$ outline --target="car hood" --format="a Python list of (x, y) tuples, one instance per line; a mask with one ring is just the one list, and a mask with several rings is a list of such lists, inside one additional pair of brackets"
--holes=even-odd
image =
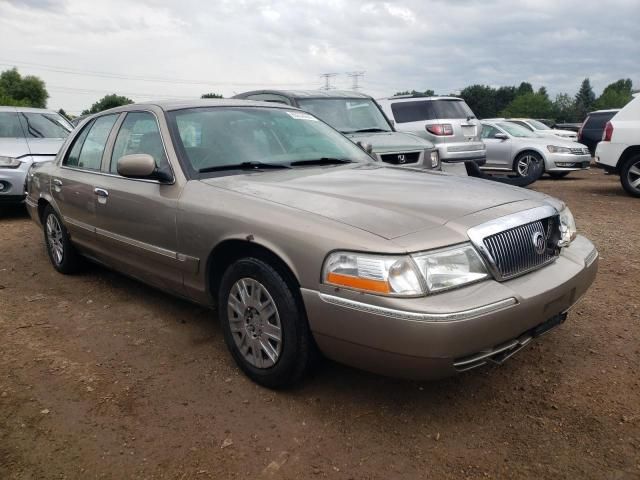
[(479, 179), (373, 164), (363, 164), (333, 167), (310, 167), (218, 177), (201, 180), (206, 184), (325, 217), (360, 229), (390, 240), (427, 228), (436, 228), (452, 220), (501, 205), (526, 200), (544, 200), (546, 196), (529, 190)]
[(361, 133), (345, 134), (355, 143), (360, 142), (372, 144), (373, 152), (378, 154), (404, 152), (428, 149), (435, 147), (432, 143), (415, 135), (391, 131), (393, 132)]
[(36, 139), (14, 138), (0, 138), (0, 155), (16, 158), (24, 157), (28, 155), (45, 156), (56, 156), (65, 139)]

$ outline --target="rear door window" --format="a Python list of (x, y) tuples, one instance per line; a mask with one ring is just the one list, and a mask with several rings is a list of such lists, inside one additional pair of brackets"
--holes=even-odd
[(0, 112), (0, 138), (24, 138), (24, 133), (18, 118), (18, 114), (14, 112)]
[[(129, 112), (126, 116), (117, 135), (112, 154), (110, 165), (110, 173), (117, 173), (117, 163), (118, 159), (126, 155), (137, 154), (147, 154), (153, 157), (158, 168), (168, 167), (168, 162), (158, 125), (156, 118), (151, 112)], [(195, 131), (190, 131), (192, 143), (199, 142), (199, 132)]]
[(463, 100), (451, 99), (443, 99), (439, 100), (423, 100), (393, 103), (391, 107), (395, 120), (399, 123), (404, 123), (428, 120), (443, 119), (464, 119), (475, 116), (471, 110)]
[(64, 165), (90, 170), (100, 170), (101, 166), (102, 158), (109, 134), (119, 114), (112, 114), (99, 117), (95, 120), (83, 130), (76, 140), (69, 154), (65, 160)]

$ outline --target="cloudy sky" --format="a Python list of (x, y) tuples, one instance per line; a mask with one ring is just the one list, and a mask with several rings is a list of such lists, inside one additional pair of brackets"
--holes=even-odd
[(509, 85), (529, 80), (536, 88), (544, 84), (551, 93), (567, 92), (574, 94), (583, 78), (590, 77), (596, 93), (613, 80), (629, 77), (640, 88), (640, 0), (412, 0), (379, 2), (348, 0), (109, 0), (0, 0), (0, 70), (16, 66), (21, 73), (38, 75), (45, 80), (50, 94), (49, 107), (77, 114), (104, 94), (115, 92), (141, 101), (156, 98), (191, 98), (212, 90), (226, 96), (261, 87), (315, 89), (322, 85), (321, 73), (339, 73), (330, 80), (334, 87), (351, 88), (352, 80), (345, 72), (366, 71), (360, 82), (365, 92), (380, 97), (405, 89), (432, 89), (444, 95), (470, 84)]

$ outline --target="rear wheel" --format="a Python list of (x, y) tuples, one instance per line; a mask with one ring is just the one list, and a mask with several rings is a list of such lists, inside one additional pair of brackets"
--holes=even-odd
[(570, 172), (566, 171), (564, 172), (548, 172), (549, 176), (554, 179), (558, 179), (566, 177)]
[(622, 186), (629, 195), (636, 197), (640, 197), (640, 154), (637, 154), (624, 161), (620, 169), (620, 177)]
[(514, 162), (514, 170), (519, 178), (523, 181), (524, 185), (528, 185), (538, 180), (542, 175), (544, 171), (544, 162), (540, 155), (534, 152), (523, 152), (517, 156)]
[(50, 205), (45, 208), (43, 215), (43, 228), (46, 247), (49, 258), (52, 264), (57, 271), (64, 274), (68, 274), (76, 272), (81, 269), (83, 263), (82, 258), (77, 252), (70, 240), (69, 235), (60, 218), (53, 208)]
[(254, 381), (269, 388), (285, 387), (299, 381), (304, 375), (311, 364), (314, 353), (314, 346), (303, 307), (296, 301), (295, 286), (286, 281), (276, 269), (258, 258), (247, 257), (234, 262), (223, 275), (218, 296), (219, 314), (226, 344), (239, 367)]

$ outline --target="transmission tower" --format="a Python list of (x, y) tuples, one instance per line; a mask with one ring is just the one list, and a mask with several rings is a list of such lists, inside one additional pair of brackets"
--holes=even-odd
[(331, 83), (330, 79), (333, 77), (337, 76), (337, 73), (324, 73), (319, 76), (324, 79), (324, 85), (320, 88), (323, 90), (328, 90), (336, 88), (332, 86)]
[(352, 72), (347, 72), (347, 75), (352, 78), (352, 90), (356, 91), (362, 88), (359, 84), (359, 78), (364, 76), (366, 72), (362, 71), (356, 71)]

